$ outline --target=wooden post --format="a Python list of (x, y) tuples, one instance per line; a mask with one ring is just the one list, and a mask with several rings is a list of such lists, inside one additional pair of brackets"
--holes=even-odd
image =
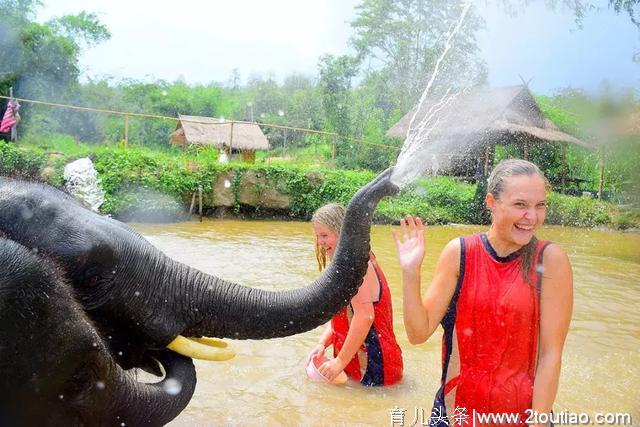
[(566, 188), (565, 190), (567, 171), (567, 163), (566, 159), (567, 151), (567, 147), (568, 143), (564, 142), (566, 143), (562, 143), (562, 162), (561, 183), (561, 191), (564, 195)]
[(230, 133), (229, 148), (229, 158), (231, 161), (232, 150), (233, 132), (234, 123), (235, 122), (231, 121)]
[(199, 206), (199, 219), (201, 223), (203, 219), (202, 200), (202, 187), (200, 184), (198, 187)]
[(485, 171), (484, 169), (485, 176), (489, 176), (495, 163), (495, 144), (489, 144), (486, 149), (485, 166)]
[(332, 160), (335, 161), (336, 157), (336, 152), (337, 138), (337, 134), (334, 134), (334, 136), (332, 148)]
[(283, 156), (287, 157), (286, 156), (286, 152), (287, 134), (287, 129), (285, 128), (282, 130), (284, 131), (283, 138)]
[[(18, 141), (17, 140), (17, 123), (13, 125), (10, 130), (10, 140), (14, 142)], [(9, 89), (9, 93), (10, 99), (13, 99), (13, 89), (12, 85)], [(18, 114), (14, 112), (14, 116), (16, 114)]]
[(189, 211), (189, 215), (192, 215), (195, 207), (196, 192), (193, 192), (190, 206)]
[(128, 144), (129, 125), (129, 115), (125, 115), (125, 124), (124, 143), (124, 147), (127, 148)]
[(529, 153), (529, 148), (528, 143), (529, 142), (525, 141), (523, 143), (523, 159), (528, 161)]
[(603, 191), (604, 187), (605, 169), (605, 148), (604, 143), (601, 148), (600, 170), (599, 182), (598, 191), (598, 199), (602, 200)]

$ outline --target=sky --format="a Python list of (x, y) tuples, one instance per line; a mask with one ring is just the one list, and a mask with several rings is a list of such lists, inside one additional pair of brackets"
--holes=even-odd
[[(44, 21), (54, 16), (77, 13), (82, 10), (93, 11), (112, 33), (111, 39), (85, 51), (80, 59), (83, 78), (110, 76), (117, 79), (128, 78), (147, 81), (181, 79), (190, 84), (228, 81), (234, 69), (239, 69), (243, 83), (251, 75), (274, 75), (279, 81), (293, 72), (316, 76), (319, 57), (326, 53), (337, 55), (353, 52), (348, 40), (353, 33), (349, 23), (355, 17), (358, 0), (245, 0), (225, 1), (183, 0), (179, 2), (161, 2), (149, 0), (95, 0), (88, 2), (77, 0), (44, 0), (44, 7), (39, 10), (38, 21)], [(573, 12), (567, 9), (549, 10), (543, 0), (537, 0), (513, 16), (491, 1), (475, 1), (487, 27), (477, 35), (482, 56), (487, 63), (489, 85), (494, 86), (520, 84), (524, 78), (535, 93), (552, 94), (561, 88), (570, 87), (596, 91), (605, 79), (615, 87), (633, 87), (640, 91), (640, 63), (631, 62), (633, 54), (640, 51), (640, 34), (627, 15), (618, 15), (607, 9), (605, 0), (602, 10), (588, 13), (581, 29), (577, 26)]]

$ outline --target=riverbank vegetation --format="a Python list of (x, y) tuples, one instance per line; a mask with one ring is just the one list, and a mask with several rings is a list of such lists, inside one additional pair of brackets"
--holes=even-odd
[[(78, 158), (88, 156), (94, 160), (106, 198), (101, 209), (103, 213), (126, 218), (129, 213), (136, 210), (141, 215), (168, 212), (182, 213), (187, 210), (194, 195), (202, 188), (205, 214), (214, 215), (222, 212), (233, 215), (268, 218), (274, 216), (308, 221), (312, 212), (320, 206), (331, 201), (347, 203), (356, 191), (375, 176), (375, 172), (331, 169), (310, 165), (293, 165), (289, 163), (218, 163), (216, 151), (209, 149), (193, 149), (185, 152), (174, 148), (161, 150), (142, 147), (126, 148), (117, 146), (77, 144), (72, 138), (60, 136), (50, 140), (33, 141), (29, 146), (0, 142), (0, 174), (42, 181), (59, 186), (63, 184), (63, 169), (65, 164)], [(460, 181), (447, 177), (433, 177), (423, 179), (404, 189), (399, 196), (382, 201), (374, 217), (375, 223), (394, 223), (407, 214), (419, 215), (429, 224), (463, 223), (468, 224), (485, 223), (488, 218), (481, 198), (482, 192), (477, 185)], [(640, 226), (639, 218), (628, 212), (622, 212), (615, 204), (596, 200), (589, 197), (575, 197), (550, 193), (548, 223), (582, 227), (612, 227), (622, 229)], [(264, 199), (264, 194), (273, 194), (272, 199)]]

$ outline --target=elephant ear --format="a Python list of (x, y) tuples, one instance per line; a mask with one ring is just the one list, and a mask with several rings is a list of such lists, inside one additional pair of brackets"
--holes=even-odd
[(83, 252), (77, 254), (77, 264), (80, 268), (75, 269), (75, 273), (72, 273), (72, 280), (76, 293), (78, 299), (85, 310), (91, 310), (99, 307), (107, 301), (111, 294), (114, 284), (114, 278), (118, 272), (118, 261), (113, 249), (109, 245), (98, 242), (92, 242), (91, 246)]
[(80, 205), (75, 199), (52, 188), (32, 183), (2, 179), (0, 183), (0, 232), (10, 239), (30, 249), (35, 253), (45, 255), (56, 263), (70, 278), (81, 302), (85, 309), (93, 309), (104, 303), (109, 296), (118, 263), (112, 236), (120, 231), (120, 227), (97, 227), (97, 220), (109, 225), (109, 221)]

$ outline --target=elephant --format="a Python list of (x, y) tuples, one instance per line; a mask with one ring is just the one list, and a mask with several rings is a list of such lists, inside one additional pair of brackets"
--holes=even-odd
[[(0, 331), (0, 399), (0, 425), (82, 425), (105, 424), (110, 420), (112, 425), (124, 423), (129, 425), (158, 424), (168, 421), (176, 416), (176, 407), (187, 406), (196, 384), (195, 367), (190, 359), (167, 350), (155, 354), (166, 370), (165, 380), (157, 384), (138, 383), (119, 366), (109, 352), (104, 340), (73, 296), (73, 289), (68, 286), (54, 262), (13, 241), (0, 238)], [(144, 406), (154, 413), (153, 418), (137, 412)]]
[[(87, 209), (66, 193), (47, 185), (0, 177), (0, 425), (163, 425), (175, 418), (188, 404), (194, 391), (196, 376), (192, 357), (223, 361), (234, 354), (221, 339), (266, 339), (297, 334), (324, 324), (350, 301), (362, 282), (368, 263), (371, 219), (378, 202), (384, 197), (395, 195), (400, 189), (390, 181), (391, 167), (359, 190), (348, 205), (339, 243), (333, 260), (314, 282), (303, 288), (277, 292), (252, 288), (218, 278), (171, 259), (125, 224)], [(135, 381), (124, 370), (139, 368), (165, 378), (160, 383), (146, 384)]]

